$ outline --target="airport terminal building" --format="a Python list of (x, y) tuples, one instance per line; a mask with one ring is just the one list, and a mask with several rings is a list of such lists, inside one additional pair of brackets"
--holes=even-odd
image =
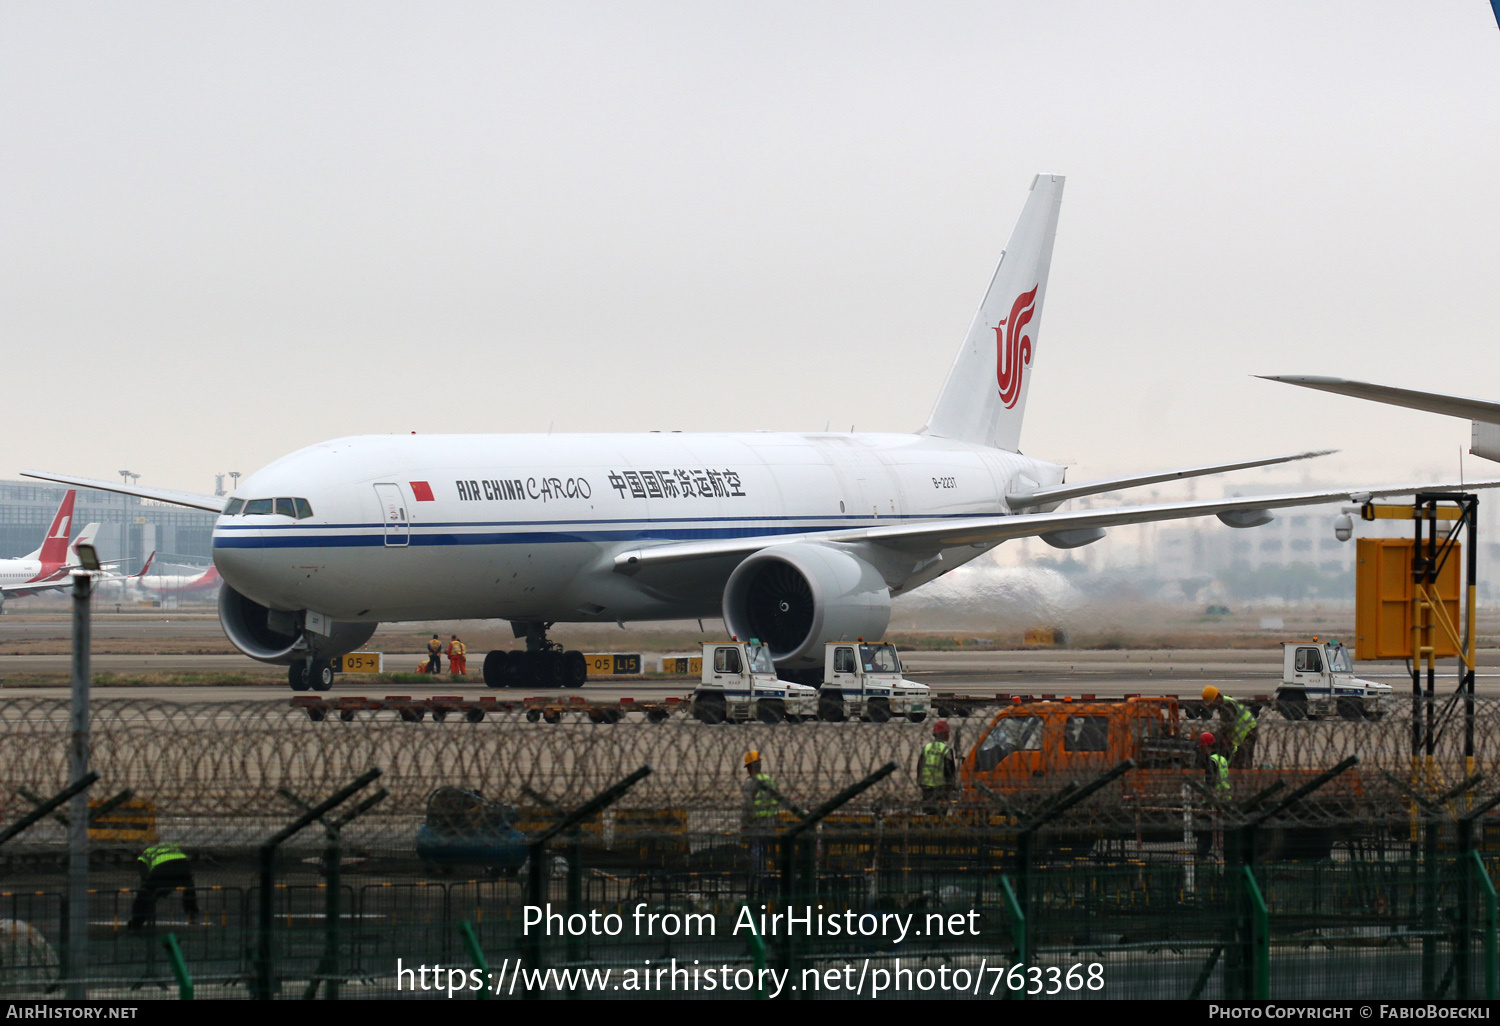
[[(216, 517), (210, 513), (92, 489), (79, 489), (70, 532), (75, 535), (87, 523), (100, 522), (97, 544), (102, 559), (126, 558), (126, 569), (137, 569), (152, 551), (168, 562), (205, 563), (211, 559), (212, 530)], [(67, 489), (61, 486), (26, 480), (0, 480), (0, 557), (20, 557), (38, 548)]]

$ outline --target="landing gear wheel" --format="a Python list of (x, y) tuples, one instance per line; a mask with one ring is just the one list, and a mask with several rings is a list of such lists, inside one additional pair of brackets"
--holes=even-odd
[(482, 664), (482, 676), (487, 687), (494, 688), (500, 688), (508, 686), (507, 677), (507, 667), (508, 653), (503, 650), (495, 650), (487, 653)]
[(727, 714), (727, 709), (724, 697), (717, 695), (707, 695), (694, 700), (692, 707), (692, 712), (695, 718), (706, 724), (714, 725), (725, 721)]
[(334, 673), (330, 664), (327, 660), (317, 659), (311, 661), (307, 677), (313, 691), (325, 692), (331, 689), (334, 679)]
[(565, 680), (565, 670), (563, 653), (555, 651), (548, 651), (536, 654), (535, 658), (540, 665), (542, 683), (546, 686), (555, 688), (564, 686)]
[(786, 718), (784, 702), (774, 699), (762, 699), (757, 704), (757, 718), (763, 723), (772, 725), (784, 722)]
[(516, 651), (509, 655), (507, 666), (512, 672), (512, 687), (532, 687), (541, 686), (542, 682), (540, 668), (540, 653)]
[(874, 698), (868, 700), (866, 707), (866, 717), (870, 722), (881, 723), (889, 722), (892, 715), (888, 699)]
[(578, 688), (584, 686), (587, 680), (587, 663), (583, 653), (579, 651), (568, 651), (563, 654), (563, 686), (569, 688)]
[(296, 660), (288, 667), (288, 681), (292, 691), (307, 691), (311, 687), (307, 672), (307, 660)]

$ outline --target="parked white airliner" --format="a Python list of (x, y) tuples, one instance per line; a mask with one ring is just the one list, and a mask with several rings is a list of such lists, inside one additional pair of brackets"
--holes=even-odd
[(216, 566), (212, 565), (195, 574), (177, 575), (158, 574), (148, 576), (147, 572), (155, 556), (154, 551), (141, 571), (132, 578), (136, 588), (143, 592), (164, 596), (179, 596), (212, 592), (220, 586), (222, 579)]
[(70, 544), (68, 540), (77, 491), (69, 489), (65, 494), (48, 528), (41, 546), (25, 556), (0, 560), (0, 612), (6, 598), (22, 597), (39, 592), (72, 586), (70, 571), (82, 564), (76, 548), (81, 543), (92, 544), (101, 525), (97, 523), (89, 523)]
[(1029, 198), (925, 427), (916, 434), (792, 434), (385, 435), (343, 438), (301, 449), (244, 479), (231, 500), (33, 472), (27, 475), (223, 512), (214, 530), (214, 558), (225, 580), (218, 609), (228, 637), (254, 659), (288, 664), (293, 688), (330, 686), (329, 658), (363, 645), (380, 621), (508, 618), (527, 649), (491, 652), (483, 662), (486, 683), (584, 683), (584, 658), (545, 640), (552, 623), (723, 617), (730, 633), (768, 642), (778, 666), (789, 673), (820, 665), (825, 641), (882, 636), (892, 600), (1008, 539), (1037, 535), (1059, 548), (1088, 544), (1111, 526), (1210, 515), (1241, 528), (1269, 522), (1270, 509), (1414, 491), (1411, 485), (1057, 513), (1065, 499), (1143, 484), (1307, 457), (1309, 453), (1069, 485), (1062, 467), (1018, 452), (1064, 179), (1045, 173), (1034, 180)]

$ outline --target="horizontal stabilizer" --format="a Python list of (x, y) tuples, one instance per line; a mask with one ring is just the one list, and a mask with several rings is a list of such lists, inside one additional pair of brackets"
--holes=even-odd
[(1007, 505), (1012, 509), (1043, 506), (1078, 497), (1168, 481), (1216, 474), (1313, 458), (1331, 454), (1337, 451), (1330, 449), (1304, 452), (1256, 460), (1185, 468), (1142, 475), (1106, 479), (1006, 495)]

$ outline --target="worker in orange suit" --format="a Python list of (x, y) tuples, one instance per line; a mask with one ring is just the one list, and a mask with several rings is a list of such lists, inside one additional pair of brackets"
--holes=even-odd
[(466, 675), (466, 645), (454, 634), (451, 638), (448, 648), (448, 652), (450, 667), (450, 675)]

